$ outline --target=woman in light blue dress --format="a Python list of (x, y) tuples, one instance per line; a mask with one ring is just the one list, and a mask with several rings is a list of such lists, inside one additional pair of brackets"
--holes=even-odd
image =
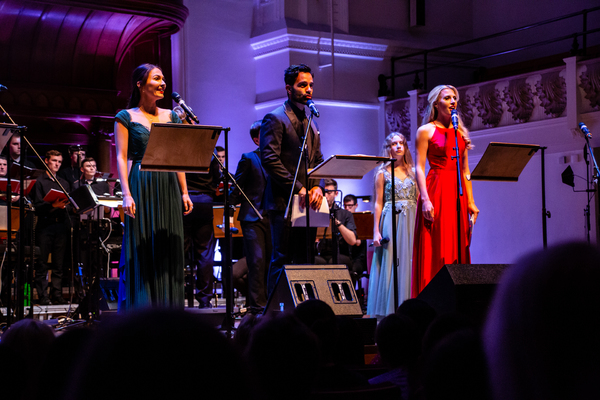
[(396, 214), (396, 244), (399, 263), (395, 276), (398, 282), (398, 304), (411, 297), (411, 283), (414, 228), (416, 213), (417, 188), (414, 172), (414, 163), (405, 138), (401, 133), (395, 132), (387, 136), (383, 145), (382, 156), (395, 158), (395, 186), (391, 180), (391, 163), (385, 163), (376, 171), (375, 180), (374, 224), (373, 243), (375, 247), (369, 278), (367, 309), (367, 315), (380, 319), (395, 312), (394, 291), (394, 285), (392, 279), (393, 258), (392, 217), (392, 187), (395, 187)]

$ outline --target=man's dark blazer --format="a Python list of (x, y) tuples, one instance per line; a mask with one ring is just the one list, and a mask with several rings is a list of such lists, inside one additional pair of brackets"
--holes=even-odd
[[(261, 213), (264, 209), (263, 204), (263, 197), (266, 185), (266, 173), (261, 165), (259, 148), (255, 151), (243, 154), (237, 166), (235, 175), (235, 179), (252, 203)], [(259, 219), (253, 209), (240, 193), (237, 187), (231, 190), (230, 199), (232, 204), (241, 203), (238, 220), (250, 222), (255, 221)]]
[[(260, 131), (260, 149), (262, 165), (268, 175), (265, 193), (265, 210), (272, 210), (285, 211), (290, 193), (302, 145), (302, 137), (304, 133), (303, 125), (296, 116), (288, 100), (282, 105), (266, 115), (263, 120)], [(308, 167), (313, 168), (323, 161), (319, 134), (313, 122), (309, 131), (307, 142), (309, 160)], [(304, 186), (305, 178), (304, 160), (298, 172), (298, 178), (294, 188), (294, 193), (298, 193)], [(315, 186), (319, 186), (319, 180), (310, 180), (308, 190)]]

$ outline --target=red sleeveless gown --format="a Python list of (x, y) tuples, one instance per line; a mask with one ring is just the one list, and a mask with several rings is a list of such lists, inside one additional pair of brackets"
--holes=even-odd
[[(428, 221), (423, 216), (421, 195), (418, 199), (412, 265), (412, 298), (416, 297), (439, 271), (446, 264), (457, 263), (458, 257), (457, 220), (457, 206), (456, 161), (450, 157), (456, 154), (453, 149), (455, 142), (453, 128), (445, 129), (436, 127), (433, 135), (429, 142), (427, 157), (430, 167), (426, 180), (427, 191), (434, 208), (434, 221)], [(469, 238), (469, 218), (467, 208), (467, 196), (464, 187), (464, 177), (461, 173), (463, 192), (461, 199), (461, 220), (460, 225), (461, 247), (461, 264), (470, 263)], [(460, 134), (458, 140), (459, 145), (460, 165), (462, 165), (463, 155), (466, 143)]]

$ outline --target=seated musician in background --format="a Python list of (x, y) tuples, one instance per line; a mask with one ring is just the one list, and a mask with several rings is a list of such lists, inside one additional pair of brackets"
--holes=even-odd
[[(217, 180), (217, 184), (214, 201), (217, 203), (224, 203), (224, 174), (219, 164), (219, 175)], [(221, 164), (225, 165), (226, 154), (225, 149), (221, 146), (215, 146), (215, 152), (217, 157)]]
[(81, 177), (81, 169), (82, 161), (86, 158), (86, 153), (82, 146), (78, 145), (69, 146), (70, 165), (66, 165), (59, 171), (58, 176), (66, 180), (72, 186), (74, 182), (78, 181)]
[[(338, 264), (345, 264), (351, 270), (353, 263), (350, 254), (350, 248), (356, 244), (357, 239), (355, 222), (351, 212), (341, 208), (335, 203), (335, 197), (339, 194), (337, 182), (333, 179), (325, 179), (325, 197), (328, 203), (333, 218), (331, 223), (335, 225), (337, 230), (340, 234), (338, 237)], [(315, 264), (333, 264), (333, 251), (332, 240), (323, 238), (319, 240), (317, 247), (318, 254), (315, 258)]]
[[(11, 136), (11, 138), (7, 146), (8, 148), (8, 154), (11, 158), (14, 163), (20, 163), (21, 157), (21, 138), (20, 134), (16, 133)], [(27, 167), (34, 169), (36, 168), (35, 164), (29, 160), (25, 159), (23, 164)]]
[(93, 157), (87, 157), (82, 161), (82, 165), (80, 169), (82, 175), (81, 179), (76, 180), (73, 184), (72, 188), (74, 190), (78, 188), (83, 184), (89, 184), (96, 195), (110, 195), (110, 189), (107, 181), (98, 181), (95, 176), (97, 171), (97, 167), (96, 162)]
[[(63, 261), (69, 234), (69, 216), (66, 208), (68, 203), (67, 199), (57, 199), (51, 203), (43, 200), (52, 188), (61, 191), (59, 184), (47, 172), (38, 178), (31, 192), (31, 196), (38, 219), (36, 227), (36, 242), (40, 248), (40, 256), (35, 266), (35, 284), (40, 305), (48, 305), (52, 299), (52, 304), (65, 304), (66, 302), (62, 296)], [(45, 162), (56, 176), (62, 163), (62, 154), (56, 150), (51, 150), (46, 153)], [(69, 182), (57, 176), (58, 181), (68, 192), (70, 189)], [(50, 299), (47, 292), (48, 286), (48, 269), (52, 269), (50, 288)], [(52, 268), (47, 264), (50, 253), (52, 254)]]
[[(7, 159), (5, 155), (0, 155), (0, 177), (4, 178), (5, 177), (7, 176), (8, 168), (8, 163)], [(0, 192), (0, 205), (5, 205), (7, 204), (6, 199), (6, 192), (2, 192), (1, 194)], [(19, 195), (13, 195), (12, 198), (12, 203), (16, 203), (19, 199)], [(14, 194), (16, 187), (14, 183), (11, 190)], [(17, 180), (14, 181), (17, 182)]]
[[(352, 267), (350, 268), (351, 272), (354, 272), (360, 275), (363, 271), (367, 271), (367, 244), (366, 240), (357, 239), (355, 245), (351, 246), (350, 252), (350, 256), (352, 260)], [(358, 206), (358, 201), (357, 197), (352, 194), (348, 194), (343, 198), (344, 209), (352, 213), (355, 213)]]

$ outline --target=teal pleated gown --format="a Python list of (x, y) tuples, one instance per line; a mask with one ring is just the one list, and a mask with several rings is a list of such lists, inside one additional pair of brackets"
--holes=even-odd
[[(150, 133), (144, 125), (131, 121), (130, 115), (125, 109), (116, 114), (116, 119), (126, 127), (129, 133), (128, 146), (128, 158), (133, 161), (129, 176), (129, 187), (136, 206), (135, 219), (125, 215), (125, 226), (120, 267), (119, 310), (149, 307), (161, 307), (184, 308), (184, 259), (183, 236), (183, 218), (181, 192), (175, 172), (140, 171), (140, 164), (146, 149)], [(179, 117), (172, 111), (171, 122), (181, 123)]]

